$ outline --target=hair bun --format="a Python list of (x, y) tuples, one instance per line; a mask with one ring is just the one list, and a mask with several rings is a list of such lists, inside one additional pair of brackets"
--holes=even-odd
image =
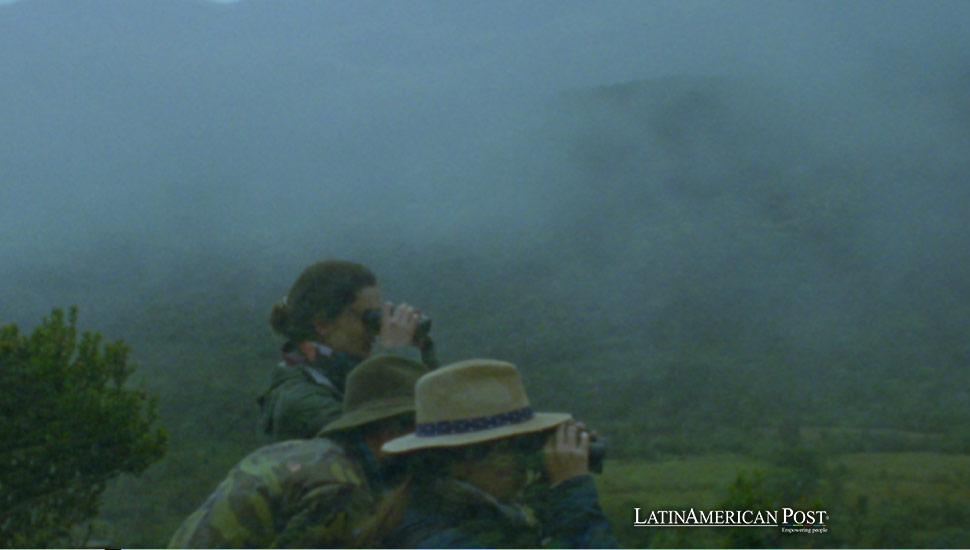
[(284, 295), (273, 307), (269, 319), (269, 323), (274, 331), (282, 335), (287, 335), (289, 324), (289, 310), (287, 296)]

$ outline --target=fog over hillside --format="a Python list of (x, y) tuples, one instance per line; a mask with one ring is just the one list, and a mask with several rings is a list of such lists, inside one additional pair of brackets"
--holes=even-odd
[[(130, 525), (118, 544), (157, 546), (196, 501), (175, 503), (161, 492), (191, 486), (199, 500), (226, 468), (256, 444), (254, 397), (279, 343), (265, 322), (271, 307), (307, 264), (327, 257), (358, 260), (376, 271), (386, 297), (415, 303), (433, 314), (439, 352), (445, 361), (488, 355), (518, 363), (537, 407), (573, 411), (611, 436), (615, 457), (694, 450), (735, 428), (745, 442), (777, 424), (934, 432), (970, 428), (962, 379), (970, 353), (970, 226), (970, 2), (726, 1), (373, 2), (146, 0), (23, 0), (0, 5), (0, 323), (31, 327), (53, 308), (78, 304), (82, 326), (131, 343), (140, 384), (158, 395), (162, 420), (172, 434), (170, 456), (139, 486), (115, 485), (103, 520)], [(171, 504), (170, 516), (149, 526), (152, 509)]]
[[(0, 107), (5, 125), (1, 141), (4, 318), (29, 325), (53, 306), (76, 302), (91, 322), (111, 325), (117, 301), (134, 316), (140, 300), (174, 288), (226, 286), (217, 277), (237, 278), (253, 304), (284, 291), (301, 266), (322, 257), (352, 257), (375, 267), (392, 295), (456, 317), (439, 326), (443, 337), (468, 322), (454, 300), (466, 289), (468, 302), (515, 301), (520, 293), (545, 301), (566, 334), (624, 330), (634, 335), (659, 331), (671, 308), (700, 308), (693, 323), (751, 323), (803, 347), (822, 347), (831, 337), (890, 302), (913, 304), (966, 298), (965, 216), (968, 128), (968, 6), (963, 3), (806, 3), (611, 2), (594, 9), (575, 2), (471, 3), (47, 2), (37, 0), (6, 4), (0, 12)], [(475, 354), (475, 344), (457, 340), (453, 349)], [(434, 292), (440, 277), (449, 279), (450, 293)], [(510, 304), (492, 306), (497, 316), (517, 310)]]
[[(552, 316), (569, 334), (620, 326), (630, 334), (656, 333), (670, 308), (699, 307), (694, 323), (753, 323), (801, 346), (818, 347), (859, 320), (888, 301), (924, 301), (926, 292), (963, 299), (968, 119), (967, 5), (960, 3), (913, 3), (611, 3), (590, 11), (583, 3), (419, 4), (354, 3), (28, 2), (6, 5), (0, 13), (3, 131), (3, 262), (7, 319), (30, 324), (56, 304), (77, 303), (92, 322), (110, 323), (115, 301), (134, 312), (146, 294), (163, 296), (168, 288), (226, 286), (215, 277), (239, 278), (254, 303), (284, 291), (299, 268), (320, 257), (349, 257), (374, 265), (391, 294), (458, 317), (438, 325), (443, 337), (469, 323), (454, 302), (464, 286), (470, 303), (489, 303), (498, 286), (505, 301), (522, 294), (546, 301)], [(438, 276), (452, 279), (453, 293), (434, 292)], [(492, 306), (494, 315), (510, 315), (516, 306)], [(475, 354), (475, 345), (459, 341), (454, 348)], [(466, 268), (442, 273), (434, 262)]]

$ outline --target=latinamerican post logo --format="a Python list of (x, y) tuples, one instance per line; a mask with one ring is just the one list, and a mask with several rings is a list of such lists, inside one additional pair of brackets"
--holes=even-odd
[(779, 528), (786, 533), (827, 533), (828, 512), (824, 510), (798, 510), (790, 508), (782, 508), (778, 510), (696, 510), (692, 508), (688, 510), (661, 510), (645, 511), (640, 508), (634, 508), (634, 527), (728, 527)]

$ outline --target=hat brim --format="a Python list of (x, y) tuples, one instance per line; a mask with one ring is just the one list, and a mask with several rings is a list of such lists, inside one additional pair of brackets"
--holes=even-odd
[(389, 400), (383, 403), (372, 404), (367, 407), (345, 413), (324, 427), (317, 435), (324, 436), (335, 432), (358, 427), (369, 423), (387, 419), (404, 413), (413, 413), (415, 409), (413, 400), (409, 397), (396, 400)]
[(418, 436), (413, 433), (386, 442), (382, 447), (382, 451), (391, 454), (399, 454), (424, 449), (455, 447), (484, 442), (522, 434), (533, 433), (545, 430), (566, 422), (573, 417), (567, 413), (536, 413), (531, 419), (518, 423), (479, 431), (463, 433), (431, 436)]

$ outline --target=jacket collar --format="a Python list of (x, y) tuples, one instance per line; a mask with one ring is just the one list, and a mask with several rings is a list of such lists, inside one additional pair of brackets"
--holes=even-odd
[(304, 341), (300, 342), (288, 341), (281, 347), (281, 356), (285, 364), (291, 366), (299, 364), (311, 364), (316, 361), (312, 361), (300, 348), (306, 345), (312, 346), (316, 353), (316, 357), (330, 357), (335, 354), (332, 349), (318, 342), (312, 341)]
[[(318, 342), (312, 341), (287, 341), (281, 348), (282, 365), (290, 367), (303, 367), (315, 382), (324, 385), (329, 385), (318, 380), (320, 376), (325, 377), (329, 384), (342, 394), (344, 390), (346, 377), (350, 370), (359, 363), (361, 359), (332, 349)], [(310, 344), (316, 352), (315, 358), (311, 360), (301, 349), (301, 344)]]

